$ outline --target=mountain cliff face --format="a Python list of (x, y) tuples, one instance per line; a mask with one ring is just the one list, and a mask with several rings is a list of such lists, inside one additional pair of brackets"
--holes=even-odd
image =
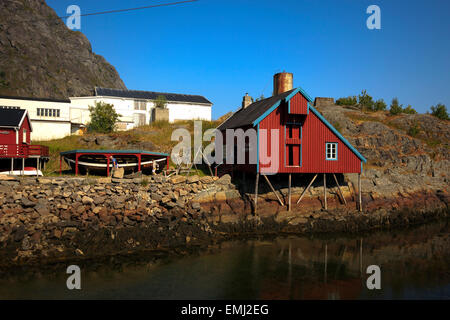
[(127, 89), (115, 68), (102, 57), (93, 53), (90, 42), (81, 32), (69, 30), (53, 9), (48, 6), (44, 0), (0, 0), (0, 95), (59, 98), (65, 98), (72, 96), (91, 95), (95, 86), (99, 86), (123, 89)]

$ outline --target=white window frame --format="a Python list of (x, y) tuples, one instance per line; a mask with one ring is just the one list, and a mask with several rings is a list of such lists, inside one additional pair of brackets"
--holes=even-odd
[(339, 160), (338, 159), (338, 143), (336, 142), (327, 142), (326, 145), (325, 154), (326, 160), (335, 161)]

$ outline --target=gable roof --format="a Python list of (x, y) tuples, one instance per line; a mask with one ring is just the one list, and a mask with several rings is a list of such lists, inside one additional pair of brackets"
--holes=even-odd
[(245, 126), (254, 124), (252, 123), (262, 116), (274, 106), (278, 106), (282, 100), (289, 96), (295, 89), (290, 90), (281, 94), (257, 101), (251, 104), (245, 108), (242, 108), (237, 111), (217, 128), (220, 130), (231, 129)]
[(342, 136), (311, 104), (313, 100), (311, 98), (303, 89), (299, 87), (275, 96), (262, 100), (253, 103), (246, 108), (242, 108), (237, 111), (217, 128), (217, 129), (221, 130), (237, 128), (250, 125), (255, 126), (277, 108), (283, 100), (287, 102), (288, 101), (299, 92), (308, 100), (308, 108), (344, 143), (359, 159), (365, 163), (367, 160)]
[(156, 100), (158, 96), (163, 95), (167, 101), (176, 102), (180, 102), (197, 103), (213, 105), (210, 101), (204, 97), (199, 95), (192, 95), (169, 93), (164, 93), (148, 91), (131, 90), (113, 89), (109, 88), (95, 87), (95, 96), (102, 96), (115, 97), (126, 98), (139, 99)]
[(0, 109), (0, 127), (9, 128), (20, 128), (27, 114), (27, 111), (23, 109), (1, 108)]

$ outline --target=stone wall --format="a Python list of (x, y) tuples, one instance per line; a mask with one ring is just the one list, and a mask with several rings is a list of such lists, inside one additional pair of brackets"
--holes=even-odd
[[(0, 267), (29, 263), (41, 263), (79, 258), (84, 259), (142, 250), (174, 250), (188, 246), (207, 246), (212, 242), (238, 237), (262, 234), (349, 231), (367, 230), (384, 226), (422, 223), (431, 219), (447, 216), (449, 195), (445, 191), (425, 192), (388, 199), (371, 199), (368, 194), (364, 194), (365, 214), (358, 213), (350, 190), (344, 193), (349, 203), (346, 207), (340, 203), (336, 192), (331, 190), (327, 212), (321, 209), (321, 187), (313, 187), (309, 195), (291, 212), (286, 211), (286, 207), (280, 205), (274, 195), (261, 186), (261, 196), (258, 202), (258, 215), (254, 214), (253, 194), (241, 191), (233, 184), (229, 175), (221, 177), (175, 176), (169, 178), (159, 175), (124, 179), (99, 178), (25, 178), (18, 180), (0, 181)], [(285, 203), (286, 189), (280, 189)], [(292, 202), (295, 203), (300, 192), (296, 192)]]

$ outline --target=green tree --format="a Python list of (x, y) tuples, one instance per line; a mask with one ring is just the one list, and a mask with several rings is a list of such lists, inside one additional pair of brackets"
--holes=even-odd
[(362, 110), (366, 110), (373, 111), (374, 107), (374, 103), (373, 98), (369, 95), (367, 94), (366, 90), (363, 90), (359, 96), (358, 94), (358, 102)]
[(402, 113), (403, 110), (402, 105), (399, 104), (398, 99), (396, 96), (394, 99), (393, 97), (390, 107), (390, 114), (395, 115)]
[(449, 116), (445, 105), (441, 104), (437, 104), (436, 106), (431, 106), (432, 115), (440, 119), (447, 120), (449, 120)]
[(336, 105), (356, 105), (357, 103), (357, 97), (355, 96), (351, 96), (347, 97), (342, 97), (336, 100)]
[(97, 102), (94, 107), (89, 105), (89, 108), (91, 119), (90, 123), (88, 125), (88, 131), (91, 132), (107, 133), (112, 132), (116, 129), (116, 124), (120, 116), (115, 110), (113, 105), (101, 102)]
[(383, 99), (381, 99), (377, 100), (374, 104), (373, 111), (382, 111), (386, 110), (387, 105), (386, 104)]
[(167, 107), (167, 100), (165, 96), (163, 95), (159, 95), (155, 101), (154, 100), (155, 107), (159, 108), (164, 109)]
[(260, 101), (265, 99), (264, 95), (262, 93), (259, 98), (256, 98), (255, 102)]
[(401, 111), (406, 114), (417, 114), (417, 112), (414, 108), (413, 109), (411, 105), (409, 105)]

